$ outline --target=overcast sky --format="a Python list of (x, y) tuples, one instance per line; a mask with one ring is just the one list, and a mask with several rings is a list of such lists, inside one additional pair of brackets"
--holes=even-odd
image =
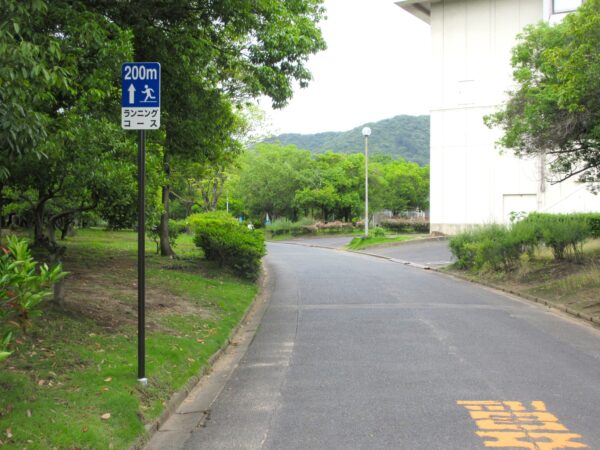
[(312, 57), (308, 65), (314, 78), (308, 88), (296, 90), (294, 97), (286, 108), (275, 111), (271, 110), (267, 101), (260, 102), (270, 118), (272, 131), (276, 134), (293, 132), (304, 133), (347, 130), (365, 123), (392, 117), (399, 114), (428, 114), (429, 102), (427, 91), (431, 51), (429, 29), (428, 25), (396, 6), (392, 0), (325, 0), (328, 19), (320, 24), (329, 49)]

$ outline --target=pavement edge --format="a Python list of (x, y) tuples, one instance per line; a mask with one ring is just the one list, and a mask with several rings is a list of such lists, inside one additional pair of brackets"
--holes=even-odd
[[(172, 394), (162, 414), (155, 420), (145, 425), (145, 431), (143, 435), (138, 438), (136, 442), (129, 447), (129, 450), (143, 450), (153, 437), (159, 430), (173, 415), (191, 393), (211, 371), (216, 362), (223, 356), (225, 352), (242, 333), (248, 324), (250, 316), (257, 315), (256, 320), (260, 323), (268, 304), (268, 288), (269, 273), (266, 265), (263, 261), (262, 266), (262, 270), (257, 283), (259, 290), (251, 304), (247, 309), (239, 323), (233, 328), (224, 344), (213, 354), (206, 365), (202, 368), (198, 374), (189, 379), (182, 389)], [(254, 333), (249, 338), (251, 341), (254, 337)]]

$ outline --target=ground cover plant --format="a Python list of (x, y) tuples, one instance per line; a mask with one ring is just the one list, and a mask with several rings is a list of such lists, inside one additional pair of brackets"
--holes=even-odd
[(203, 259), (202, 251), (195, 247), (192, 236), (185, 234), (179, 237), (178, 259), (166, 259), (155, 255), (150, 244), (147, 253), (147, 364), (148, 388), (141, 388), (136, 379), (136, 308), (137, 302), (136, 273), (136, 234), (131, 232), (107, 232), (103, 230), (83, 230), (67, 241), (68, 250), (63, 267), (69, 274), (65, 280), (66, 295), (65, 310), (58, 309), (49, 302), (40, 303), (42, 315), (34, 320), (28, 333), (13, 339), (11, 349), (14, 353), (0, 365), (0, 444), (3, 448), (34, 449), (115, 449), (128, 448), (144, 431), (144, 425), (159, 415), (171, 394), (180, 388), (205, 365), (212, 354), (224, 344), (232, 328), (237, 324), (257, 292), (256, 284), (222, 273), (214, 264)]

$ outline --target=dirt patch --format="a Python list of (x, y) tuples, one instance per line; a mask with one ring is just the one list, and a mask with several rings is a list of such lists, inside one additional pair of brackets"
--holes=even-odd
[[(66, 299), (66, 305), (69, 310), (92, 319), (101, 327), (112, 329), (137, 323), (137, 271), (131, 258), (111, 258), (107, 260), (96, 260), (85, 267), (80, 264), (70, 266), (68, 259), (64, 269), (70, 272), (65, 281)], [(196, 304), (189, 299), (155, 287), (147, 288), (145, 301), (146, 309), (146, 321), (149, 330), (164, 330), (159, 318), (163, 315), (193, 315), (203, 319), (211, 317), (210, 311)]]

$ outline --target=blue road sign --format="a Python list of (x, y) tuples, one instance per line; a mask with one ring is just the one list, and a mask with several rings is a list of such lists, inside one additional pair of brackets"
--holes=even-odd
[(161, 68), (159, 63), (155, 62), (142, 62), (140, 63), (123, 63), (122, 68), (122, 128), (127, 129), (158, 129), (160, 126), (160, 80)]

